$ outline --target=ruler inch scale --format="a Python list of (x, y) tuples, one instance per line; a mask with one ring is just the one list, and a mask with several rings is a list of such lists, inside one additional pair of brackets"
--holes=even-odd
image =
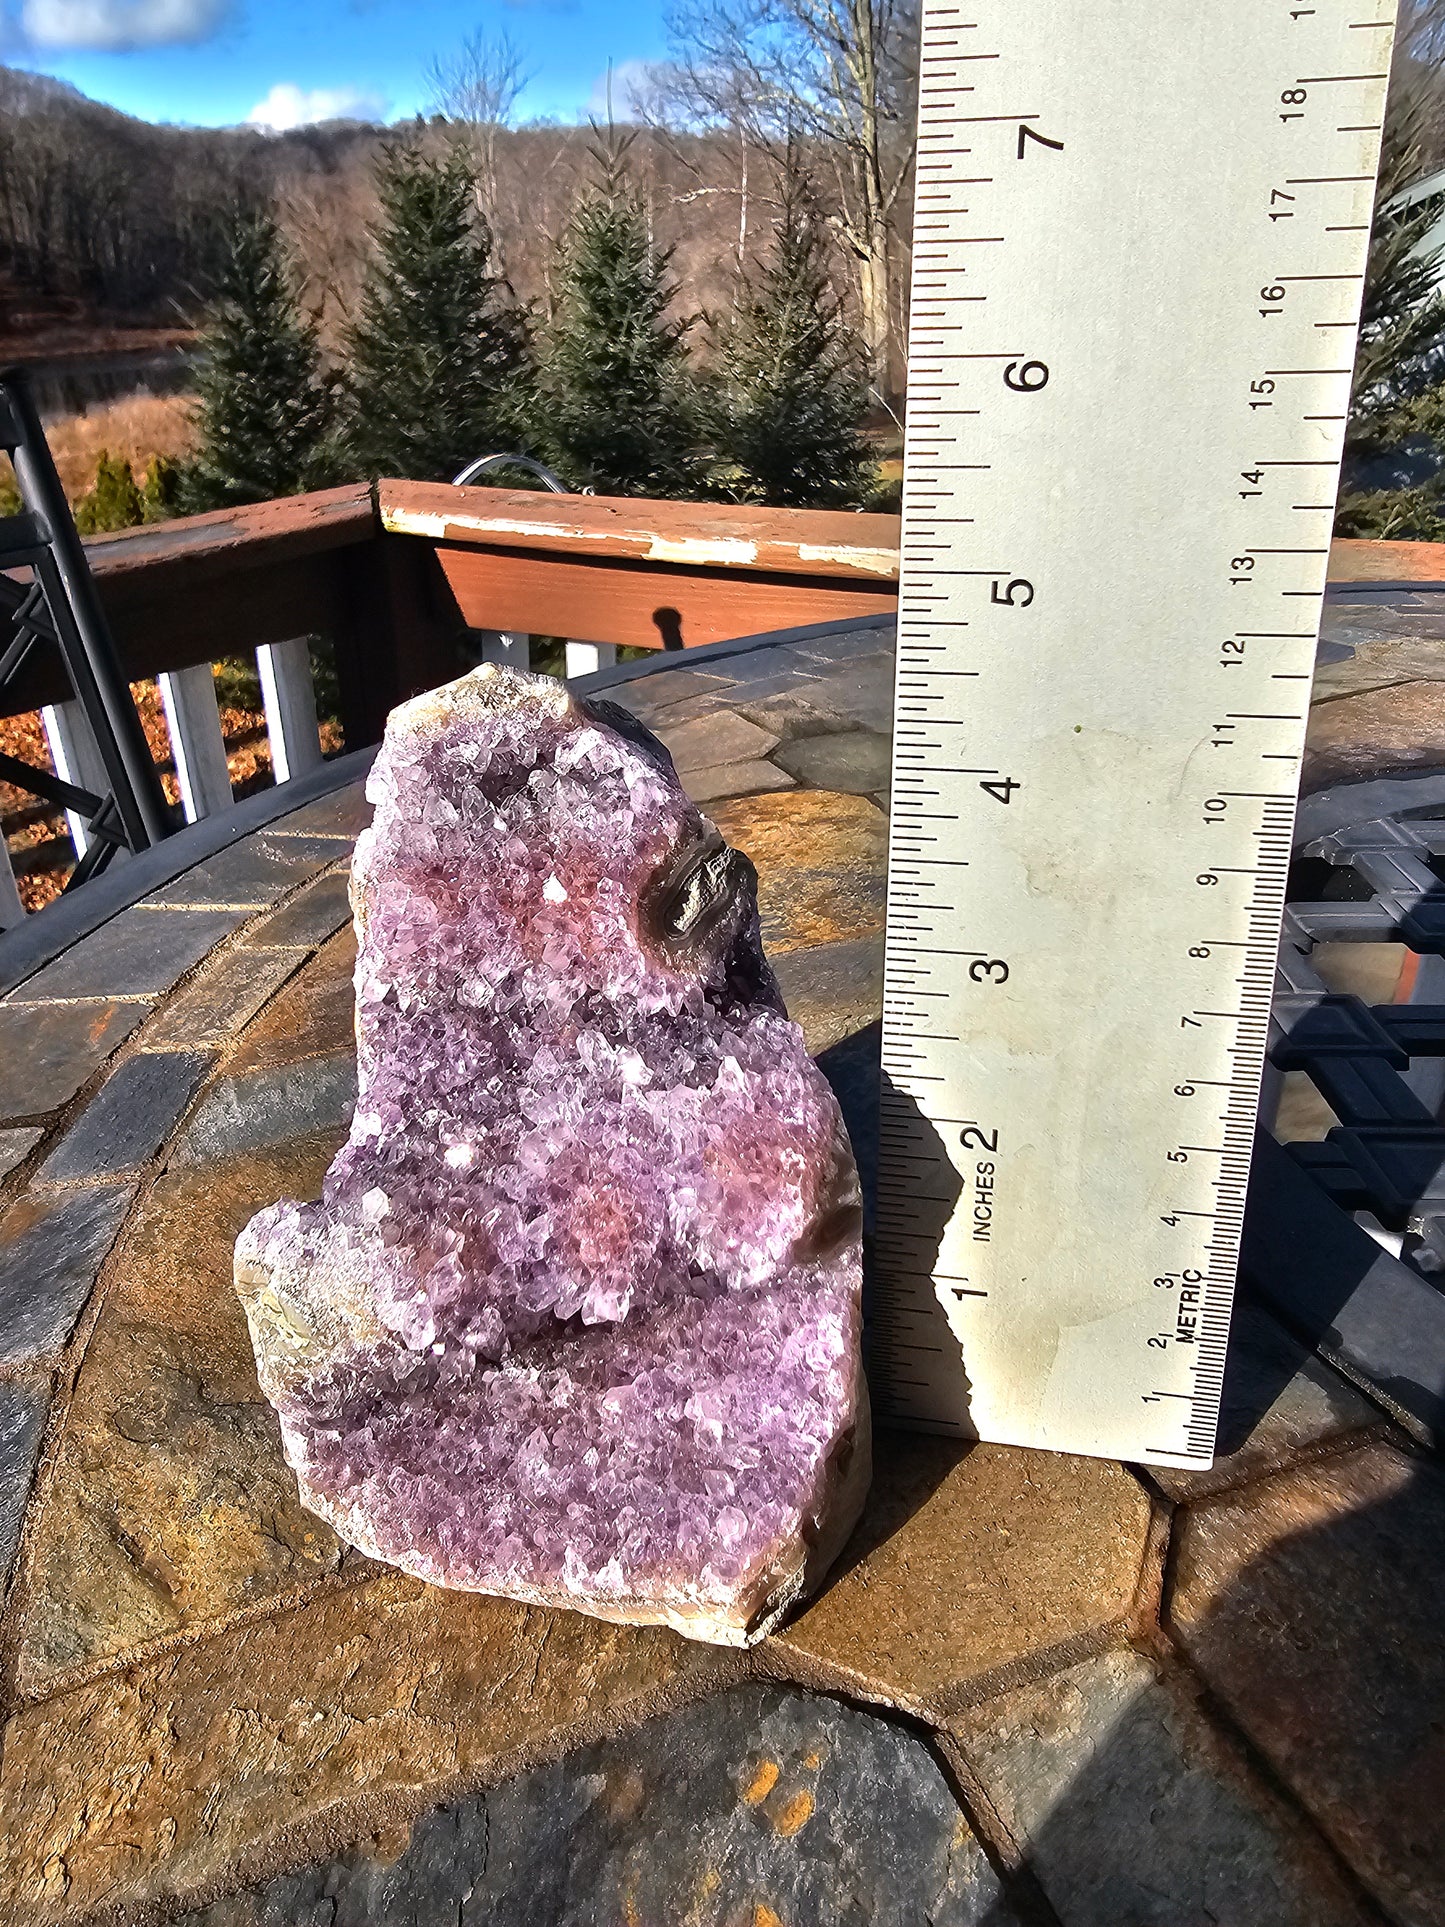
[(1099, 8), (1094, 0), (924, 0), (885, 979), (878, 1227), (869, 1335), (870, 1381), (884, 1421), (1003, 1443), (1199, 1469), (1212, 1461), (1307, 713), (1360, 308), (1395, 14), (1394, 0), (1226, 0)]

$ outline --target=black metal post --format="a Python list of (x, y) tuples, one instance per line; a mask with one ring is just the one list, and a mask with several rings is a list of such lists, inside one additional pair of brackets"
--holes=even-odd
[[(70, 512), (23, 368), (0, 369), (0, 394), (8, 404), (14, 438), (10, 453), (23, 502), (42, 519), (54, 564), (76, 632), (64, 652), (78, 698), (89, 714), (103, 716), (108, 727), (95, 732), (131, 848), (139, 849), (162, 840), (174, 825)], [(58, 625), (66, 626), (64, 609), (55, 610)], [(111, 767), (118, 754), (120, 769)]]

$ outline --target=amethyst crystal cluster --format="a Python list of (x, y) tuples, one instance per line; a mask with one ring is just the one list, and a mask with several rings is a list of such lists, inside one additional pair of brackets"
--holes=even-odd
[(318, 1203), (281, 1202), (259, 1213), (237, 1241), (236, 1274), (261, 1372), (306, 1502), (356, 1546), (431, 1581), (742, 1644), (766, 1631), (824, 1570), (855, 1519), (870, 1474), (866, 1392), (859, 1361), (860, 1218), (857, 1176), (836, 1102), (784, 1009), (760, 946), (753, 871), (686, 799), (664, 749), (623, 710), (575, 701), (559, 683), (488, 667), (395, 711), (368, 786), (376, 817), (355, 851), (359, 1105)]

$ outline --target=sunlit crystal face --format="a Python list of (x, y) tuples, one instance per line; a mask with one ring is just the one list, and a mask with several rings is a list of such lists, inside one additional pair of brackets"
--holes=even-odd
[[(821, 1508), (827, 1459), (855, 1416), (858, 1264), (856, 1181), (834, 1101), (785, 1016), (760, 949), (751, 865), (723, 844), (680, 789), (664, 752), (625, 716), (590, 715), (542, 680), (492, 675), (454, 685), (409, 727), (394, 724), (370, 782), (376, 822), (358, 845), (353, 881), (363, 939), (356, 980), (361, 1094), (349, 1142), (331, 1167), (320, 1206), (273, 1206), (242, 1236), (241, 1257), (293, 1296), (285, 1349), (268, 1338), (267, 1314), (248, 1306), (290, 1454), (315, 1498), (353, 1537), (429, 1576), (495, 1591), (570, 1591), (583, 1603), (636, 1600), (689, 1585), (697, 1598), (724, 1600)], [(292, 1343), (295, 1326), (327, 1336)]]

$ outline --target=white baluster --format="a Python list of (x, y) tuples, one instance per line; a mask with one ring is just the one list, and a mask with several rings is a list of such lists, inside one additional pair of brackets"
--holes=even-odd
[(187, 822), (230, 808), (233, 798), (211, 664), (205, 663), (160, 675), (158, 680), (169, 728), (183, 810)]
[(476, 633), (480, 644), (482, 660), (525, 671), (530, 668), (530, 634), (525, 632), (501, 632), (481, 631)]
[[(65, 781), (103, 797), (110, 792), (110, 786), (91, 725), (78, 698), (44, 707), (40, 713), (57, 775)], [(67, 810), (66, 815), (77, 858), (84, 855), (91, 841), (86, 818), (79, 812)], [(124, 849), (117, 849), (112, 863), (129, 854)]]
[(600, 644), (569, 640), (565, 644), (566, 660), (566, 674), (569, 679), (616, 665), (617, 646), (612, 644)]
[(258, 646), (256, 653), (270, 743), (275, 780), (279, 784), (319, 766), (322, 761), (308, 648), (304, 637)]

